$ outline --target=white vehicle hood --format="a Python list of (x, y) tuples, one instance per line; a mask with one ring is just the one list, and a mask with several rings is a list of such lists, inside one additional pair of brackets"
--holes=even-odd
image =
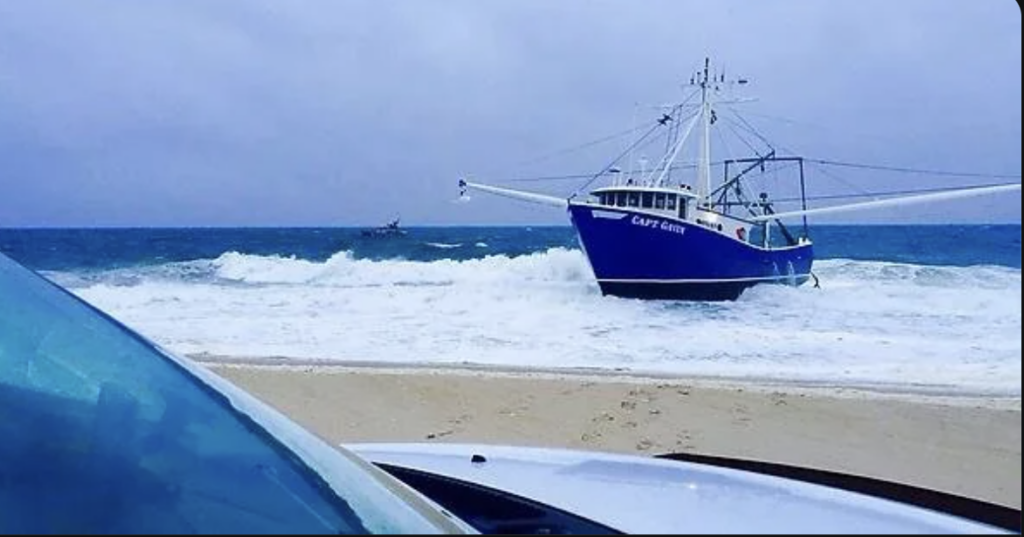
[[(914, 506), (838, 489), (740, 470), (646, 457), (577, 451), (501, 446), (445, 444), (347, 444), (343, 446), (375, 463), (398, 466), (471, 482), (534, 500), (628, 533), (1004, 533), (998, 528)], [(474, 454), (484, 457), (485, 462), (470, 462)]]

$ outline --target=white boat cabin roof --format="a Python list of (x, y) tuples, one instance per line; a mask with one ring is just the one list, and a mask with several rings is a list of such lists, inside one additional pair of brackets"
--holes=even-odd
[(632, 192), (643, 193), (660, 193), (697, 199), (699, 196), (691, 190), (689, 186), (681, 185), (676, 187), (658, 186), (630, 185), (614, 185), (598, 188), (592, 191), (590, 195), (599, 196), (602, 194), (623, 192), (624, 193)]
[(686, 219), (691, 201), (700, 199), (698, 195), (685, 186), (674, 187), (641, 185), (623, 185), (619, 184), (595, 189), (590, 194), (593, 199), (584, 203), (610, 207), (626, 207), (653, 211)]

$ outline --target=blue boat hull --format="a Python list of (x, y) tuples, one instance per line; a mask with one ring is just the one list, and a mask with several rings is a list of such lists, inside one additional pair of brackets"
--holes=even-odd
[(597, 207), (593, 205), (572, 203), (569, 208), (571, 219), (603, 294), (630, 298), (692, 300), (735, 300), (747, 288), (760, 283), (776, 283), (799, 285), (809, 280), (813, 259), (813, 247), (809, 242), (794, 246), (765, 249), (687, 221), (639, 212), (624, 208)]

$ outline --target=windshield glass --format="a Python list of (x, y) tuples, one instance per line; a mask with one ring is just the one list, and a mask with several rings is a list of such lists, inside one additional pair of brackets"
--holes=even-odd
[(344, 483), (329, 483), (251, 419), (234, 410), (223, 395), (197, 381), (166, 356), (113, 321), (0, 255), (0, 533), (78, 532), (93, 533), (291, 533), (356, 533), (437, 530), (368, 472), (340, 455), (331, 467), (347, 478)]

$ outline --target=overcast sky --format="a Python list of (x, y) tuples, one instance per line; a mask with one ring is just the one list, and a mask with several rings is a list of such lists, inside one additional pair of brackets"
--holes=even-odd
[[(1021, 11), (1012, 0), (772, 0), (768, 1), (378, 0), (0, 0), (0, 226), (365, 225), (400, 215), (408, 225), (568, 223), (559, 211), (476, 194), (470, 203), (455, 203), (457, 176), (470, 173), (479, 181), (509, 184), (510, 178), (595, 172), (623, 148), (623, 140), (536, 162), (538, 157), (629, 128), (636, 110), (644, 121), (656, 117), (655, 104), (679, 100), (690, 74), (709, 56), (727, 71), (751, 79), (743, 93), (758, 100), (741, 105), (751, 123), (779, 146), (813, 158), (1017, 176), (1021, 174)], [(1020, 222), (1020, 196), (843, 217), (846, 222)], [(808, 168), (809, 193), (816, 195), (1000, 182), (996, 179), (866, 173)], [(547, 192), (567, 194), (583, 182), (518, 183)], [(715, 147), (715, 157), (739, 156), (742, 146)]]

